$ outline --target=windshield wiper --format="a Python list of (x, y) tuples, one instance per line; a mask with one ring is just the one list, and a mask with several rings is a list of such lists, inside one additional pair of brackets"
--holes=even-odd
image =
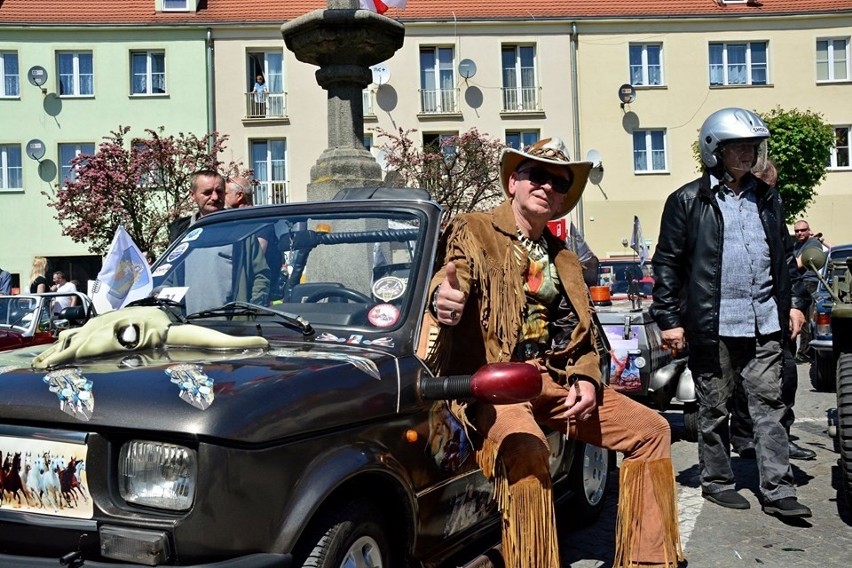
[(261, 314), (267, 314), (276, 316), (284, 320), (279, 322), (283, 325), (287, 324), (300, 330), (304, 336), (314, 335), (314, 330), (311, 324), (304, 318), (298, 315), (247, 302), (236, 301), (227, 303), (220, 307), (207, 310), (203, 310), (186, 316), (187, 320), (211, 318), (214, 317), (225, 316), (229, 318), (235, 316), (257, 316)]
[(188, 322), (181, 312), (183, 307), (179, 302), (166, 298), (160, 298), (156, 296), (149, 296), (144, 298), (137, 300), (128, 303), (125, 307), (136, 306), (154, 306), (162, 308), (168, 313), (174, 316), (179, 321), (182, 323)]

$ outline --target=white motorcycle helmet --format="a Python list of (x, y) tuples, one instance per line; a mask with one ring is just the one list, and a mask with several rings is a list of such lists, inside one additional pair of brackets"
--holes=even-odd
[(740, 108), (726, 108), (717, 111), (710, 115), (703, 123), (699, 134), (699, 148), (702, 161), (709, 171), (719, 174), (722, 168), (721, 147), (727, 143), (753, 141), (757, 147), (757, 164), (761, 164), (767, 157), (767, 143), (770, 133), (763, 120), (754, 112)]

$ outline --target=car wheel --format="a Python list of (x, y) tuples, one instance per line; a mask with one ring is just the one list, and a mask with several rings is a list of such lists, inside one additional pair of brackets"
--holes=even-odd
[(838, 360), (837, 369), (837, 405), (838, 437), (843, 489), (844, 489), (847, 506), (852, 510), (852, 353), (841, 353)]
[(327, 510), (325, 514), (321, 515), (306, 538), (306, 546), (310, 549), (303, 559), (297, 558), (303, 568), (393, 568), (398, 565), (394, 562), (393, 553), (385, 526), (378, 511), (366, 500), (358, 499), (341, 506)]
[(574, 494), (574, 498), (571, 503), (572, 515), (577, 515), (583, 524), (591, 524), (601, 515), (606, 499), (609, 478), (615, 464), (615, 452), (594, 445), (577, 442), (580, 446), (575, 454), (569, 476), (569, 485)]
[(833, 392), (836, 387), (836, 362), (832, 354), (822, 355), (815, 353), (810, 370), (810, 377), (813, 388), (819, 392)]
[(690, 442), (697, 442), (699, 433), (698, 420), (699, 411), (697, 402), (684, 403), (683, 410), (683, 418), (685, 430), (684, 439)]

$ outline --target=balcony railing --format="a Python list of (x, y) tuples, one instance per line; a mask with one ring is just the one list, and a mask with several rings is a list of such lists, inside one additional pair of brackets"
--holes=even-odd
[(288, 183), (280, 181), (261, 181), (255, 188), (254, 205), (263, 205), (285, 203), (289, 202)]
[(256, 93), (251, 92), (245, 93), (246, 113), (246, 118), (260, 119), (261, 118), (283, 118), (287, 116), (286, 109), (286, 93)]
[(510, 88), (503, 88), (503, 112), (516, 112), (537, 111), (541, 110), (540, 99), (540, 87), (514, 87)]
[(458, 112), (459, 104), (459, 91), (456, 87), (452, 89), (420, 89), (422, 113), (431, 113), (435, 114), (448, 113), (454, 113)]

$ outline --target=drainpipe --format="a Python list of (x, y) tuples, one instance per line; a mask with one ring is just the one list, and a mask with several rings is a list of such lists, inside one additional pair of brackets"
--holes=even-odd
[[(206, 37), (206, 53), (207, 87), (207, 128), (208, 132), (212, 132), (216, 129), (215, 110), (215, 87), (214, 82), (213, 47), (212, 32), (211, 28), (207, 28)], [(208, 151), (212, 149), (212, 141), (208, 139)]]
[[(571, 26), (570, 57), (571, 73), (571, 90), (572, 106), (574, 149), (573, 154), (575, 160), (581, 160), (580, 128), (578, 81), (577, 56), (578, 43), (577, 38), (578, 36), (576, 23), (572, 21)], [(582, 195), (577, 205), (578, 229), (581, 235), (584, 235), (584, 216), (583, 199)]]

